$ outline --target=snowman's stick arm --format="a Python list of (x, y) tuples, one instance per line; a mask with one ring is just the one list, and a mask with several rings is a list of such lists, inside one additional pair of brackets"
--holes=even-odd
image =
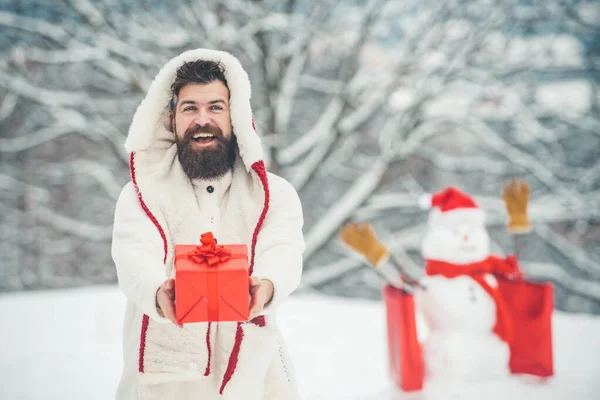
[[(403, 267), (393, 254), (390, 252), (388, 259), (378, 267), (373, 265), (373, 268), (386, 276), (386, 277), (391, 277), (392, 282), (399, 282), (399, 286), (393, 285), (400, 288), (407, 287), (413, 290), (417, 288), (425, 290), (425, 287), (417, 280), (412, 278), (405, 272)], [(388, 280), (389, 282), (389, 278), (385, 278)]]
[(389, 261), (389, 256), (380, 262), (381, 263), (376, 264), (369, 262), (368, 264), (377, 274), (380, 278), (388, 284), (398, 289), (401, 289), (403, 285), (401, 274), (399, 272)]
[(416, 279), (411, 278), (404, 270), (396, 258), (392, 255), (390, 258), (390, 260), (394, 265), (400, 272), (402, 279), (404, 283), (418, 288), (422, 290), (425, 290), (425, 286), (424, 286)]
[(340, 229), (340, 238), (343, 243), (364, 257), (368, 263), (385, 282), (399, 289), (409, 288), (413, 286), (421, 287), (420, 283), (407, 276), (400, 263), (396, 261), (387, 247), (377, 239), (376, 235), (369, 222), (358, 224), (354, 222), (349, 222)]
[(377, 274), (383, 281), (399, 290), (403, 290), (407, 292), (414, 292), (418, 288), (425, 289), (418, 281), (411, 278), (403, 271), (399, 263), (396, 261), (390, 253), (388, 256), (377, 265), (369, 262), (368, 264)]
[(520, 260), (519, 249), (519, 237), (520, 235), (513, 233), (511, 233), (511, 234), (513, 238), (514, 253), (516, 258), (519, 260)]

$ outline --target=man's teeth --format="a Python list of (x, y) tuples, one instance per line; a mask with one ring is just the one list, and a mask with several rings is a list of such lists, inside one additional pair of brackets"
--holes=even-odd
[(204, 138), (212, 138), (215, 136), (207, 133), (196, 133), (198, 134), (194, 134), (193, 139)]

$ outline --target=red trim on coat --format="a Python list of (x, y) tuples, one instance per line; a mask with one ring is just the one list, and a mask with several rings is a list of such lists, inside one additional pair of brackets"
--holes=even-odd
[(140, 336), (140, 344), (138, 356), (138, 370), (140, 373), (144, 373), (144, 355), (145, 345), (146, 333), (148, 328), (149, 322), (149, 316), (144, 313), (142, 320)]
[(156, 227), (163, 241), (163, 248), (164, 252), (163, 263), (166, 263), (168, 248), (167, 238), (163, 229), (160, 225), (158, 221), (152, 213), (148, 208), (143, 199), (141, 193), (137, 184), (137, 180), (135, 175), (134, 156), (134, 151), (130, 155), (130, 171), (133, 184), (139, 201), (142, 208), (147, 215)]
[[(263, 186), (265, 197), (263, 209), (260, 216), (254, 231), (251, 246), (251, 258), (249, 270), (249, 275), (251, 275), (253, 271), (255, 258), (255, 249), (259, 232), (263, 224), (269, 209), (270, 195), (267, 175), (263, 160), (259, 160), (252, 165), (252, 169), (258, 176)], [(238, 358), (243, 338), (243, 333), (242, 324), (238, 322), (234, 346), (229, 359), (227, 368), (223, 378), (222, 384), (219, 393), (222, 394), (227, 384), (230, 380), (237, 366)], [(264, 316), (260, 316), (253, 319), (251, 322), (259, 326), (264, 327), (266, 323)]]
[(211, 323), (209, 321), (206, 333), (206, 343), (208, 354), (208, 358), (204, 376), (206, 376), (210, 375), (211, 369), (211, 356), (212, 354), (210, 337)]
[[(157, 228), (163, 241), (164, 249), (164, 254), (163, 263), (165, 263), (167, 258), (168, 246), (166, 236), (163, 229), (156, 218), (148, 208), (143, 199), (141, 193), (137, 184), (137, 180), (135, 175), (134, 152), (130, 152), (130, 171), (131, 177), (138, 199), (143, 210)], [(141, 326), (138, 366), (138, 371), (142, 373), (144, 372), (144, 356), (146, 335), (149, 323), (149, 316), (144, 313)]]
[(242, 341), (244, 335), (242, 327), (242, 323), (238, 322), (236, 331), (235, 340), (234, 346), (230, 355), (227, 369), (224, 375), (222, 383), (219, 392), (222, 395), (225, 388), (232, 376), (235, 371), (237, 364)]
[[(263, 160), (253, 163), (252, 168), (257, 174), (262, 184), (265, 195), (264, 206), (254, 231), (251, 246), (251, 260), (249, 270), (251, 276), (254, 267), (255, 249), (259, 232), (264, 222), (269, 208), (270, 195), (267, 175)], [(228, 362), (227, 370), (224, 375), (221, 387), (219, 392), (222, 394), (226, 386), (235, 372), (244, 335), (241, 322), (237, 326), (234, 346)], [(134, 151), (130, 155), (130, 169), (132, 181), (141, 206), (144, 211), (154, 224), (158, 230), (163, 240), (164, 248), (164, 258), (163, 262), (166, 262), (168, 247), (166, 236), (158, 221), (148, 208), (144, 202), (135, 177), (134, 156)], [(144, 357), (146, 333), (149, 325), (149, 315), (144, 315), (142, 321), (139, 356), (139, 372), (144, 372)], [(208, 359), (205, 376), (210, 374), (211, 351), (210, 346), (210, 324), (207, 330), (207, 337)], [(264, 327), (266, 323), (264, 316), (260, 316), (250, 321), (259, 326)]]
[(266, 170), (264, 164), (262, 160), (256, 162), (252, 165), (252, 169), (256, 172), (260, 179), (263, 186), (265, 197), (263, 209), (256, 226), (253, 235), (251, 249), (251, 261), (249, 269), (250, 276), (253, 272), (255, 257), (255, 248), (257, 241), (259, 232), (264, 222), (267, 213), (269, 209), (270, 195)]

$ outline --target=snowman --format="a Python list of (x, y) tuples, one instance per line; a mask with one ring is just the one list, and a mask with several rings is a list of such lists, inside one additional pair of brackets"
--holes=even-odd
[(427, 198), (424, 204), (431, 207), (426, 235), (422, 242), (421, 253), (425, 261), (425, 276), (420, 280), (425, 289), (416, 292), (417, 309), (426, 322), (429, 333), (423, 343), (423, 353), (427, 381), (477, 382), (509, 376), (509, 344), (512, 334), (512, 325), (507, 313), (506, 306), (500, 295), (495, 275), (518, 274), (518, 267), (513, 257), (505, 259), (490, 254), (490, 238), (485, 227), (485, 215), (472, 198), (455, 188), (450, 187)]
[(512, 339), (513, 326), (506, 305), (499, 292), (497, 277), (520, 276), (516, 259), (512, 255), (505, 258), (490, 254), (490, 238), (485, 226), (485, 214), (470, 196), (453, 187), (449, 188), (421, 200), (421, 205), (431, 209), (426, 234), (422, 242), (421, 253), (425, 261), (425, 276), (418, 282), (409, 282), (392, 256), (390, 249), (380, 242), (370, 224), (350, 222), (341, 229), (340, 238), (342, 242), (363, 256), (388, 284), (398, 289), (415, 293), (417, 325), (422, 325), (417, 339), (422, 346), (427, 382), (444, 381), (455, 383), (484, 382), (509, 376), (509, 345)]

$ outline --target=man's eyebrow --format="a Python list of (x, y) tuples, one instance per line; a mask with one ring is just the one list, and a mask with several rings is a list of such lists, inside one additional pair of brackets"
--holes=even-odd
[(192, 104), (192, 105), (196, 104), (196, 101), (192, 100), (184, 100), (178, 105), (181, 106), (182, 106), (186, 104)]
[[(194, 105), (198, 103), (194, 100), (184, 100), (179, 103), (179, 106), (182, 106), (187, 104)], [(218, 99), (210, 101), (207, 103), (211, 105), (215, 104), (220, 103), (227, 105), (227, 103), (222, 99)]]

